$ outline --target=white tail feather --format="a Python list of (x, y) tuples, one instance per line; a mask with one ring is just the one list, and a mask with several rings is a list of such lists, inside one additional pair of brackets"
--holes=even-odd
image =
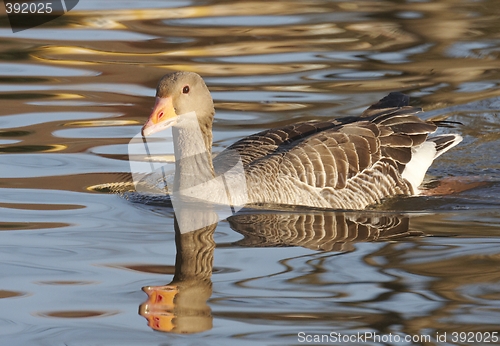
[[(421, 191), (418, 189), (422, 182), (428, 169), (434, 160), (436, 158), (462, 141), (462, 137), (460, 135), (453, 134), (441, 136), (431, 138), (427, 141), (418, 146), (412, 148), (412, 158), (406, 165), (402, 173), (402, 177), (410, 183), (413, 189), (413, 194), (417, 194)], [(436, 139), (445, 136), (450, 138), (450, 143), (440, 150), (436, 150)]]

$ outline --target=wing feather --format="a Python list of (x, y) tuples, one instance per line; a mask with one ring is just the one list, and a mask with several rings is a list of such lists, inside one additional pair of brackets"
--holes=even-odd
[[(289, 191), (280, 191), (279, 179), (285, 178), (295, 191), (312, 191), (317, 188), (317, 198), (322, 198), (332, 204), (344, 207), (362, 208), (367, 205), (379, 201), (382, 197), (401, 193), (412, 194), (412, 186), (402, 176), (405, 166), (411, 161), (414, 148), (420, 146), (428, 139), (428, 135), (436, 130), (439, 123), (421, 120), (417, 115), (422, 109), (409, 106), (407, 97), (399, 93), (391, 93), (388, 97), (383, 99), (365, 111), (361, 117), (350, 117), (321, 121), (312, 121), (264, 131), (240, 140), (218, 155), (214, 160), (214, 166), (223, 163), (231, 150), (238, 152), (248, 175), (255, 174), (269, 177), (268, 185), (268, 195), (294, 195)], [(447, 143), (453, 141), (446, 139), (436, 143)], [(339, 198), (344, 200), (340, 203), (333, 203)]]

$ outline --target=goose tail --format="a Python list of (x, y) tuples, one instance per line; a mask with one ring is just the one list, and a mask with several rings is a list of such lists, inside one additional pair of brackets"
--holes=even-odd
[(406, 165), (402, 173), (402, 177), (410, 183), (413, 189), (413, 193), (416, 194), (420, 193), (419, 187), (423, 181), (423, 180), (428, 169), (434, 160), (438, 157), (458, 144), (462, 141), (462, 137), (457, 134), (447, 134), (445, 135), (441, 135), (428, 138), (425, 142), (418, 146), (412, 148), (412, 158)]
[(448, 134), (444, 135), (434, 136), (427, 139), (427, 142), (431, 142), (435, 143), (436, 153), (434, 157), (435, 158), (439, 157), (441, 155), (457, 145), (463, 140), (462, 136), (461, 136), (457, 134)]

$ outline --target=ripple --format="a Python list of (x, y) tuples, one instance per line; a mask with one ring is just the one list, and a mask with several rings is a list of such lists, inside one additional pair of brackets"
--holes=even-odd
[[(97, 155), (101, 155), (107, 157), (112, 157), (115, 159), (120, 159), (129, 160), (129, 156), (130, 144), (115, 144), (113, 145), (97, 146), (90, 149), (90, 153), (91, 152)], [(173, 147), (171, 151), (173, 153)]]
[(0, 202), (0, 208), (7, 208), (23, 210), (69, 210), (82, 209), (86, 207), (81, 205), (63, 204), (56, 204), (42, 203), (44, 204), (38, 203), (39, 204), (31, 203), (8, 203)]
[(110, 311), (88, 310), (68, 310), (66, 311), (53, 311), (41, 312), (35, 313), (35, 315), (43, 317), (59, 318), (70, 319), (91, 318), (106, 317), (116, 315), (120, 313), (119, 311)]
[(110, 10), (115, 11), (119, 10), (129, 12), (138, 11), (136, 10), (145, 11), (150, 11), (154, 13), (154, 11), (171, 8), (184, 7), (192, 5), (192, 0), (170, 0), (166, 3), (160, 2), (160, 3), (155, 0), (144, 0), (140, 2), (131, 2), (127, 0), (115, 0), (109, 3), (108, 2), (102, 3), (87, 2), (79, 3), (75, 10), (80, 11), (88, 11), (91, 13), (99, 13)]
[[(0, 91), (5, 92), (16, 92), (16, 95), (12, 96), (19, 98), (18, 94), (21, 92), (34, 91), (54, 91), (50, 94), (39, 94), (44, 97), (48, 97), (65, 100), (69, 98), (79, 99), (83, 97), (79, 94), (71, 94), (67, 92), (72, 91), (101, 92), (114, 94), (119, 90), (121, 95), (142, 96), (151, 97), (154, 93), (154, 89), (132, 84), (125, 84), (103, 83), (98, 84), (92, 83), (83, 83), (85, 84), (71, 85), (64, 85), (64, 93), (60, 93), (61, 85), (32, 85), (0, 84)], [(119, 105), (126, 105), (129, 103), (125, 101)], [(73, 114), (72, 109), (68, 113)], [(38, 97), (32, 97), (36, 99)]]
[(175, 272), (175, 266), (150, 264), (109, 264), (111, 265), (106, 265), (107, 267), (114, 268), (129, 270), (145, 273), (156, 274), (173, 275)]
[(56, 101), (30, 101), (26, 102), (26, 104), (38, 106), (50, 106), (71, 107), (94, 106), (132, 106), (133, 104), (116, 103), (110, 102), (97, 102), (83, 101), (60, 100)]
[(130, 181), (116, 182), (100, 184), (89, 186), (87, 188), (88, 191), (99, 193), (107, 194), (111, 194), (131, 192), (135, 192), (135, 184), (131, 181), (131, 177), (128, 177)]
[(66, 146), (62, 145), (10, 145), (7, 147), (0, 148), (0, 153), (28, 153), (43, 152), (47, 153), (48, 152), (52, 152), (61, 151), (67, 148)]
[(14, 222), (2, 221), (0, 224), (0, 231), (10, 231), (29, 230), (52, 229), (57, 228), (61, 228), (71, 226), (67, 223), (57, 222)]
[(65, 280), (67, 281), (60, 280), (56, 280), (58, 281), (41, 281), (35, 282), (36, 284), (43, 285), (48, 285), (53, 286), (51, 285), (58, 286), (73, 286), (88, 285), (92, 285), (100, 283), (96, 281), (73, 281)]
[(15, 291), (4, 290), (0, 290), (0, 299), (3, 299), (17, 297), (26, 296), (27, 294), (27, 293)]
[(461, 83), (459, 87), (456, 91), (459, 92), (479, 92), (498, 88), (498, 82), (464, 82), (466, 83)]
[(475, 41), (473, 42), (463, 41), (455, 42), (448, 48), (447, 53), (450, 57), (457, 58), (468, 58), (483, 59), (488, 57), (493, 58), (498, 57), (498, 53), (500, 50), (498, 47), (499, 43), (498, 41), (490, 41), (488, 40), (479, 42)]
[(290, 101), (307, 103), (316, 102), (324, 102), (337, 99), (333, 96), (325, 93), (312, 93), (281, 91), (232, 91), (228, 92), (212, 92), (214, 99), (221, 101), (229, 101), (233, 102), (244, 101), (245, 103), (252, 102), (258, 102), (262, 103), (267, 102), (290, 102)]
[(89, 128), (88, 127), (82, 128), (69, 129), (57, 130), (52, 133), (54, 137), (65, 138), (129, 138), (129, 139), (139, 133), (140, 129), (138, 126), (116, 126), (96, 127), (98, 126)]
[(0, 66), (0, 75), (7, 76), (27, 76), (31, 77), (36, 76), (65, 77), (74, 76), (96, 76), (100, 74), (99, 72), (92, 71), (81, 69), (72, 68), (68, 68), (49, 66), (43, 66), (31, 64), (22, 64), (6, 63), (2, 63)]
[[(80, 120), (87, 119), (98, 119), (116, 117), (117, 113), (77, 112), (68, 111), (64, 112), (50, 112), (26, 113), (2, 116), (2, 128), (14, 128), (25, 127), (54, 122), (59, 122)], [(5, 136), (9, 134), (4, 132)], [(25, 132), (18, 131), (24, 134)], [(27, 132), (28, 135), (31, 132)]]
[(411, 11), (401, 11), (396, 14), (397, 17), (405, 19), (416, 19), (423, 18), (423, 14), (421, 12)]
[(68, 122), (63, 126), (78, 127), (96, 127), (115, 126), (138, 125), (140, 125), (139, 121), (131, 120), (109, 119), (111, 120), (98, 120), (78, 121)]
[(272, 26), (280, 26), (294, 24), (303, 22), (305, 20), (300, 16), (290, 16), (263, 15), (259, 16), (231, 16), (209, 17), (194, 18), (172, 19), (163, 21), (164, 24), (169, 25), (190, 26), (188, 27), (199, 26), (209, 26), (232, 27), (245, 26), (254, 28), (261, 26), (267, 27)]
[[(18, 140), (0, 140), (0, 145), (8, 145), (17, 143), (21, 142)], [(1, 133), (0, 135), (1, 137)], [(0, 149), (1, 151), (1, 147)]]
[[(156, 36), (122, 30), (107, 30), (66, 28), (65, 30), (51, 29), (47, 29), (34, 28), (15, 33), (15, 39), (29, 39), (55, 41), (119, 41), (142, 41), (156, 38)], [(0, 37), (9, 38), (13, 37), (11, 29), (0, 29)]]
[[(77, 154), (65, 154), (47, 153), (41, 154), (25, 153), (21, 154), (17, 153), (16, 154), (0, 155), (0, 177), (5, 178), (20, 178), (35, 177), (39, 178), (46, 177), (53, 180), (50, 184), (43, 182), (45, 185), (64, 186), (60, 183), (58, 184), (57, 180), (69, 182), (75, 182), (75, 177), (71, 177), (71, 174), (77, 174), (92, 173), (101, 174), (101, 180), (106, 172), (113, 173), (117, 173), (117, 167), (121, 166), (121, 171), (124, 172), (130, 171), (129, 163), (121, 160), (112, 163), (107, 159), (96, 156)], [(66, 170), (66, 175), (56, 179), (53, 177), (59, 177), (61, 168)], [(40, 184), (43, 181), (39, 180)], [(10, 167), (7, 169), (3, 168)]]

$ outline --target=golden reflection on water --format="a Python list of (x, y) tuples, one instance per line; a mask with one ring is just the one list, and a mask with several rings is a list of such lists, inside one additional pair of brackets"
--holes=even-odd
[(267, 15), (273, 14), (280, 15), (316, 13), (322, 13), (325, 9), (322, 2), (302, 1), (294, 1), (294, 6), (290, 6), (285, 2), (248, 1), (231, 3), (218, 4), (214, 4), (207, 6), (191, 6), (187, 7), (160, 9), (162, 8), (148, 9), (100, 11), (98, 16), (93, 12), (85, 12), (83, 11), (76, 15), (72, 13), (76, 20), (80, 17), (84, 17), (84, 22), (88, 21), (90, 22), (101, 23), (102, 17), (107, 20), (103, 23), (116, 22), (120, 23), (132, 21), (141, 21), (159, 19), (190, 18), (220, 16), (224, 16)]

